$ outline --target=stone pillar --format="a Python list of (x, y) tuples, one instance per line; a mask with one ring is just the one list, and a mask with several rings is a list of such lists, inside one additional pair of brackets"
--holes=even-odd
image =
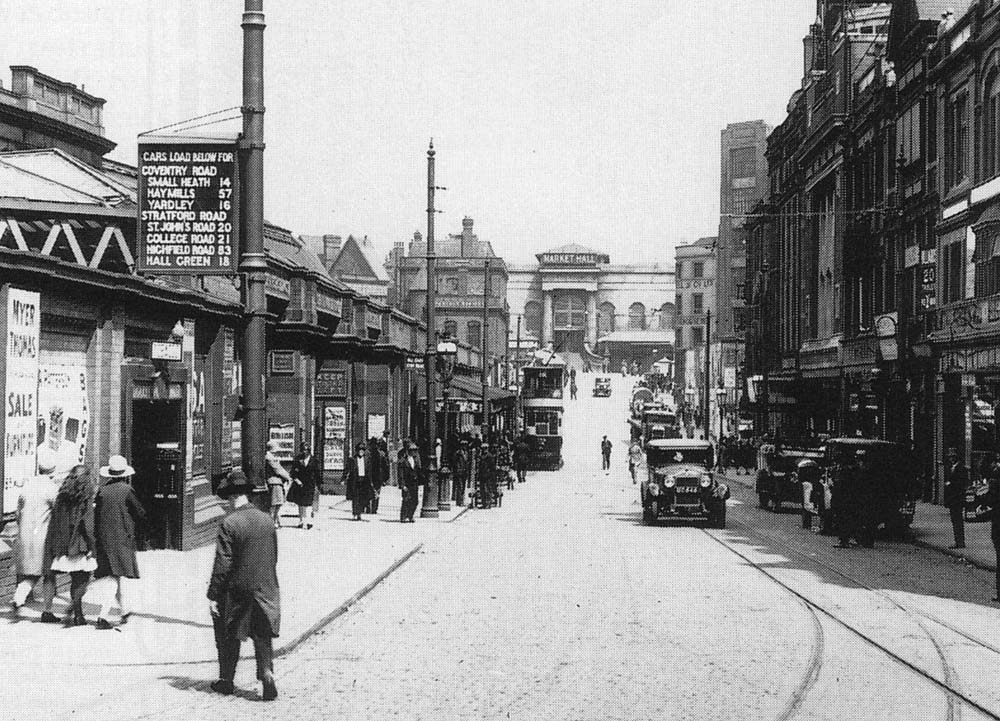
[(543, 291), (543, 308), (541, 324), (541, 344), (544, 349), (546, 344), (553, 341), (553, 295), (551, 291)]
[(598, 336), (597, 297), (596, 299), (596, 293), (589, 293), (587, 299), (587, 343), (592, 351), (596, 347)]

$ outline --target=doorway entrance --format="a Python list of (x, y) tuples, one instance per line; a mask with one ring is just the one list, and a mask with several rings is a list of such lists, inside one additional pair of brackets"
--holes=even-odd
[[(135, 382), (131, 411), (131, 462), (135, 470), (134, 489), (147, 514), (146, 530), (138, 540), (140, 549), (179, 549), (181, 545), (181, 524), (183, 508), (184, 466), (183, 460), (184, 432), (183, 428), (184, 412), (183, 398), (154, 398), (153, 384)], [(183, 389), (183, 384), (171, 384), (170, 391), (176, 385)]]

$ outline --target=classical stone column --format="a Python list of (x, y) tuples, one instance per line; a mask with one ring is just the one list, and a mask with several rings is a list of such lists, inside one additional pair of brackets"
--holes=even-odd
[(551, 291), (543, 291), (543, 308), (541, 326), (541, 342), (543, 349), (548, 342), (553, 342), (553, 295)]
[(587, 297), (587, 344), (592, 351), (596, 346), (598, 335), (597, 300), (596, 293), (591, 292)]

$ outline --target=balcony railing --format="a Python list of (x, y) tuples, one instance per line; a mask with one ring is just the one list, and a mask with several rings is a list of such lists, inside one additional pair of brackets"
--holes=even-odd
[(1000, 293), (985, 297), (963, 300), (940, 307), (935, 314), (934, 332), (939, 334), (946, 333), (956, 336), (965, 335), (978, 331), (1000, 327)]

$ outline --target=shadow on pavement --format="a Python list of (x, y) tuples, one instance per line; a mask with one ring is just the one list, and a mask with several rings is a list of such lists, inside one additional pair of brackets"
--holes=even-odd
[[(188, 677), (178, 676), (161, 676), (159, 680), (168, 682), (170, 686), (178, 690), (199, 692), (215, 696), (220, 696), (211, 689), (212, 680), (207, 680), (202, 678), (196, 679)], [(259, 695), (254, 691), (244, 689), (236, 687), (231, 696), (235, 698), (239, 698), (247, 700), (260, 700)]]

